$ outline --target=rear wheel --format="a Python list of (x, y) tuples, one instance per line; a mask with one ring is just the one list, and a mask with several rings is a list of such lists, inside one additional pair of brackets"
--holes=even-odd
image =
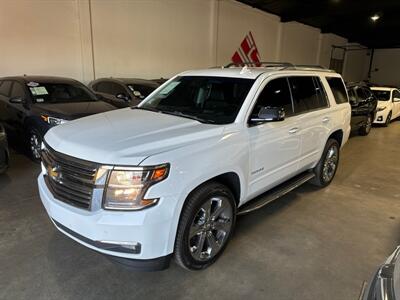
[(315, 185), (320, 187), (324, 187), (330, 184), (334, 177), (335, 176), (339, 161), (339, 151), (340, 147), (338, 141), (334, 139), (329, 139), (327, 142), (321, 158), (318, 164), (314, 169), (315, 176), (310, 182)]
[(28, 132), (28, 147), (29, 153), (31, 157), (34, 161), (39, 162), (41, 159), (41, 152), (42, 136), (38, 130), (34, 128), (30, 128)]
[(391, 121), (392, 112), (389, 112), (389, 113), (385, 122), (384, 126), (387, 127), (388, 127)]
[(368, 115), (364, 125), (361, 128), (360, 126), (359, 133), (360, 135), (364, 136), (368, 135), (371, 130), (372, 126), (372, 124), (373, 120), (372, 115)]
[(236, 218), (236, 206), (234, 198), (230, 190), (224, 185), (217, 183), (208, 183), (195, 190), (187, 200), (182, 212), (177, 232), (174, 252), (176, 261), (181, 267), (191, 270), (198, 270), (203, 269), (213, 264), (222, 253), (228, 242), (232, 234)]

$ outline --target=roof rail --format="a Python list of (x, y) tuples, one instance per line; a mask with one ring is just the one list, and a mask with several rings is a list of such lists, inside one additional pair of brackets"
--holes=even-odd
[(224, 66), (223, 68), (238, 67), (281, 67), (283, 71), (283, 69), (287, 69), (300, 70), (304, 69), (309, 70), (322, 71), (335, 73), (335, 71), (333, 70), (328, 69), (320, 65), (295, 65), (291, 63), (285, 62), (246, 62), (236, 63), (232, 62)]
[(286, 62), (244, 62), (238, 63), (232, 62), (224, 66), (224, 68), (235, 67), (242, 67), (246, 66), (253, 67), (280, 67), (285, 68), (294, 67), (294, 65), (290, 63)]
[(326, 68), (320, 65), (294, 65), (294, 68), (297, 69), (301, 70), (302, 69), (312, 70), (321, 71), (336, 73), (336, 71)]

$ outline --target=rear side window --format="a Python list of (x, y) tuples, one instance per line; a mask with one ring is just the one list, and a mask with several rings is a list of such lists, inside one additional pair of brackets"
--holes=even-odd
[(327, 103), (325, 93), (319, 83), (316, 77), (306, 76), (298, 76), (294, 77), (289, 77), (289, 82), (292, 93), (294, 109), (294, 112), (297, 114), (325, 107), (327, 107)]
[(10, 97), (20, 97), (24, 98), (25, 96), (25, 91), (23, 87), (20, 83), (16, 82), (13, 83), (12, 91)]
[(1, 81), (0, 88), (0, 93), (1, 95), (6, 96), (8, 97), (10, 93), (11, 83), (13, 82), (9, 81), (3, 81), (2, 83)]
[(336, 103), (339, 104), (348, 102), (348, 100), (345, 87), (341, 78), (335, 77), (326, 77), (326, 78), (334, 96), (335, 100)]
[(260, 94), (257, 100), (255, 108), (253, 109), (252, 116), (257, 116), (259, 112), (262, 107), (279, 107), (284, 108), (286, 117), (287, 116), (293, 115), (293, 110), (290, 91), (289, 88), (287, 78), (280, 78), (269, 81)]
[(125, 88), (120, 85), (112, 82), (100, 82), (94, 86), (94, 90), (98, 92), (107, 94), (115, 96), (118, 94), (123, 93), (121, 94), (126, 94)]

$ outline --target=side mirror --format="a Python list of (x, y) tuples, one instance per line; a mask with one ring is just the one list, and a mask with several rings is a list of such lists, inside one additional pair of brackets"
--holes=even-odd
[(25, 103), (25, 101), (22, 97), (16, 96), (18, 97), (13, 97), (9, 99), (9, 102), (12, 103), (17, 104), (21, 104)]
[(394, 97), (393, 102), (400, 102), (400, 98), (395, 98)]
[(120, 99), (125, 101), (129, 101), (129, 97), (123, 93), (118, 93), (116, 96), (117, 99)]
[(278, 107), (262, 107), (259, 112), (257, 117), (253, 117), (250, 121), (253, 123), (271, 122), (282, 121), (283, 121), (285, 117), (285, 113), (284, 108)]

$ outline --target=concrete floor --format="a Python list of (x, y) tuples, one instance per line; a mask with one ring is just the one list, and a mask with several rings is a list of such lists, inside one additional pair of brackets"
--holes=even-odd
[(319, 190), (307, 184), (272, 204), (254, 213), (239, 218), (234, 238), (219, 261), (209, 269), (199, 272), (190, 272), (182, 270), (173, 263), (169, 270), (153, 273), (136, 273), (113, 264), (103, 256), (78, 244), (56, 231), (50, 222), (39, 200), (35, 178), (39, 172), (39, 166), (32, 163), (24, 156), (13, 151), (12, 166), (5, 176), (0, 176), (0, 299), (225, 299), (316, 299), (358, 299), (363, 280), (368, 280), (377, 267), (391, 252), (400, 241), (400, 121), (396, 121), (388, 128), (374, 128), (368, 137), (353, 136), (342, 152), (340, 167), (333, 183), (327, 189)]

